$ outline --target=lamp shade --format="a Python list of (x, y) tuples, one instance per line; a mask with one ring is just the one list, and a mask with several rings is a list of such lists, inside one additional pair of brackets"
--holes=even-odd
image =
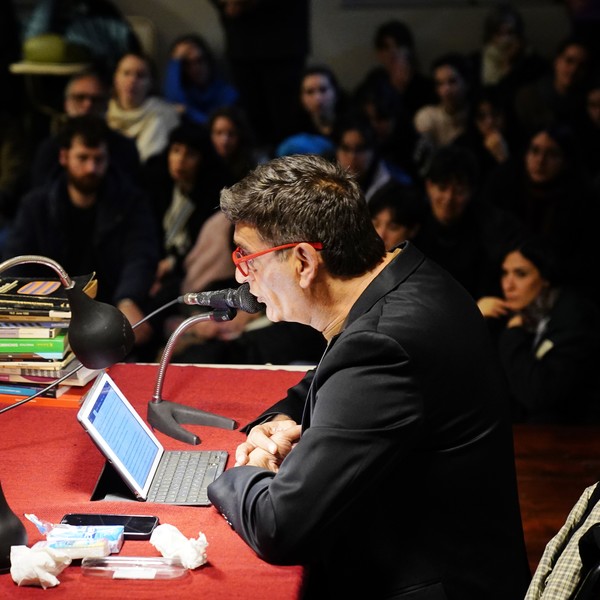
[(69, 341), (74, 354), (85, 367), (92, 369), (100, 369), (105, 368), (123, 360), (133, 347), (134, 341), (134, 333), (131, 325), (123, 313), (114, 306), (94, 300), (79, 288), (75, 286), (65, 291), (67, 296), (71, 310), (71, 318), (68, 330)]

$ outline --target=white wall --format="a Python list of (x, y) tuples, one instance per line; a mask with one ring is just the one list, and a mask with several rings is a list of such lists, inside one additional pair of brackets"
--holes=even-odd
[[(481, 43), (482, 23), (489, 8), (467, 6), (394, 9), (390, 8), (343, 8), (340, 0), (312, 0), (312, 51), (311, 62), (325, 62), (334, 69), (344, 87), (351, 90), (374, 63), (371, 42), (374, 31), (379, 24), (391, 18), (397, 18), (406, 22), (413, 30), (422, 67), (426, 70), (433, 59), (447, 50), (468, 51), (476, 49)], [(112, 0), (126, 14), (145, 15), (156, 24), (158, 31), (156, 60), (160, 69), (164, 66), (168, 45), (178, 34), (193, 31), (201, 33), (219, 55), (223, 52), (223, 39), (217, 16), (211, 4), (206, 0)], [(533, 46), (542, 54), (550, 57), (557, 43), (569, 31), (564, 5), (560, 2), (549, 0), (547, 4), (522, 6), (520, 2), (515, 2), (525, 19), (527, 34)], [(421, 4), (427, 4), (427, 0), (422, 0)]]

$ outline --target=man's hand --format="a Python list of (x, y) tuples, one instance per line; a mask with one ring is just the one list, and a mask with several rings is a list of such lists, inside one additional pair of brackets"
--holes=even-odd
[(244, 443), (240, 444), (236, 450), (236, 461), (235, 466), (249, 465), (262, 467), (276, 472), (284, 458), (291, 450), (300, 437), (301, 431), (301, 426), (291, 419), (269, 421), (253, 427)]

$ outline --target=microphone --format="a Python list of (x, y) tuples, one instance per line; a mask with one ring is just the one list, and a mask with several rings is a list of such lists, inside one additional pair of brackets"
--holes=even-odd
[(178, 301), (187, 305), (194, 305), (205, 306), (220, 310), (225, 310), (230, 308), (243, 310), (248, 313), (256, 313), (262, 310), (263, 305), (257, 301), (256, 297), (251, 294), (248, 282), (235, 289), (230, 289), (193, 293), (188, 293), (178, 298)]

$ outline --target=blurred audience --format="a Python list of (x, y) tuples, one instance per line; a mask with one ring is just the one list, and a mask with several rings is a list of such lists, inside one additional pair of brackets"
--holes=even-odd
[(425, 180), (425, 187), (428, 210), (413, 241), (417, 247), (451, 273), (468, 291), (476, 299), (498, 288), (497, 277), (503, 255), (507, 247), (523, 236), (523, 227), (517, 218), (509, 212), (485, 202), (480, 197), (480, 174), (476, 158), (469, 149), (453, 145), (446, 145), (435, 152)]
[(469, 63), (463, 55), (455, 52), (445, 54), (434, 60), (431, 68), (437, 99), (435, 103), (424, 106), (418, 110), (414, 116), (414, 127), (419, 137), (415, 151), (415, 161), (419, 167), (419, 172), (422, 176), (427, 172), (429, 163), (433, 154), (437, 149), (454, 141), (467, 130), (472, 108), (470, 96), (472, 92), (472, 80)]
[(560, 241), (562, 261), (569, 265), (568, 273), (572, 282), (593, 290), (597, 287), (588, 274), (597, 266), (598, 253), (594, 230), (598, 221), (598, 201), (593, 195), (589, 179), (580, 155), (580, 146), (572, 129), (566, 125), (556, 124), (544, 128), (531, 135), (524, 151), (517, 154), (494, 170), (487, 179), (484, 192), (485, 200), (515, 214), (531, 234), (543, 234)]
[[(16, 216), (6, 241), (3, 253), (4, 259), (24, 254), (34, 254), (46, 256), (55, 260), (70, 274), (96, 273), (98, 284), (97, 299), (117, 306), (133, 325), (144, 317), (158, 259), (155, 221), (149, 203), (144, 194), (116, 169), (110, 167), (108, 144), (108, 127), (104, 119), (93, 114), (70, 118), (61, 132), (59, 161), (62, 167), (60, 176), (29, 192), (20, 202)], [(151, 340), (153, 332), (149, 324), (145, 323), (135, 329), (136, 355)], [(24, 266), (27, 275), (38, 267)]]
[(515, 114), (520, 126), (526, 133), (530, 133), (542, 127), (561, 122), (572, 125), (584, 109), (584, 96), (585, 88), (590, 71), (591, 55), (588, 47), (580, 38), (570, 37), (561, 41), (554, 56), (551, 71), (532, 83), (521, 88), (515, 96)]
[(220, 189), (232, 182), (224, 165), (215, 152), (207, 129), (200, 124), (186, 123), (178, 126), (170, 132), (168, 146), (164, 151), (150, 158), (144, 166), (144, 183), (155, 217), (158, 232), (160, 260), (151, 294), (157, 307), (178, 296), (184, 274), (183, 261), (194, 244), (204, 223), (218, 210)]
[(483, 46), (469, 56), (473, 66), (473, 73), (476, 86), (481, 89), (493, 90), (505, 112), (512, 110), (516, 93), (523, 86), (536, 80), (549, 70), (549, 63), (532, 46), (527, 39), (524, 20), (521, 13), (512, 2), (500, 2), (491, 8), (485, 18), (483, 26)]
[(388, 163), (380, 156), (375, 132), (366, 116), (352, 112), (339, 119), (336, 123), (332, 137), (335, 147), (335, 156), (338, 163), (354, 174), (368, 201), (378, 189), (391, 180), (395, 180), (405, 185), (411, 185), (413, 181), (409, 173)]

